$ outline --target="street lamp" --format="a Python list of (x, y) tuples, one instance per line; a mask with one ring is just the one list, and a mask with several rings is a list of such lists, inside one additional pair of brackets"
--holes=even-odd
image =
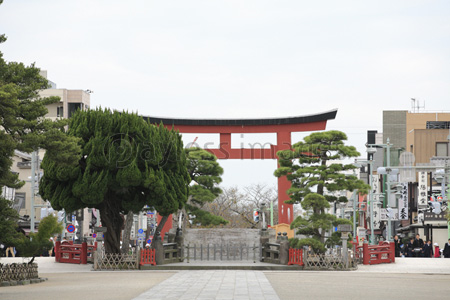
[(386, 209), (387, 213), (388, 223), (386, 238), (387, 241), (392, 241), (391, 236), (392, 231), (391, 210), (392, 212), (391, 207), (396, 205), (392, 203), (391, 202), (391, 186), (390, 175), (397, 175), (399, 170), (386, 167), (381, 167), (377, 169), (377, 174), (387, 175), (386, 178), (387, 191), (386, 195), (387, 199), (386, 204)]
[(368, 171), (370, 190), (369, 195), (369, 199), (370, 219), (371, 224), (370, 228), (371, 232), (370, 240), (370, 244), (374, 245), (375, 244), (374, 225), (373, 227), (374, 216), (373, 209), (374, 211), (373, 202), (373, 184), (372, 180), (373, 160), (373, 155), (377, 152), (376, 148), (374, 148), (370, 146), (371, 147), (368, 147), (366, 151), (369, 155), (369, 162), (368, 160), (369, 168), (369, 173)]
[[(386, 179), (387, 187), (387, 205), (386, 209), (390, 210), (391, 206), (390, 195), (391, 191), (390, 180), (390, 176), (388, 175), (394, 174), (394, 170), (392, 168), (391, 170), (390, 161), (390, 149), (392, 146), (388, 137), (387, 140), (386, 144), (376, 144), (366, 145), (371, 147), (374, 146), (379, 147), (386, 148), (386, 167), (381, 167), (377, 169), (377, 173), (380, 174), (387, 174), (387, 181)], [(390, 215), (388, 215), (388, 226), (387, 230), (386, 239), (387, 241), (391, 241), (391, 225), (392, 227)], [(398, 172), (398, 168), (396, 171)]]

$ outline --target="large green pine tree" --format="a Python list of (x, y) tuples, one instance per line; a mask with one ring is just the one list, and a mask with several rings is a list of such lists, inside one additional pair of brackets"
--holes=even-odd
[(277, 152), (280, 166), (275, 172), (275, 177), (286, 176), (291, 183), (291, 187), (288, 191), (291, 199), (288, 203), (301, 203), (302, 207), (310, 213), (305, 216), (299, 216), (291, 223), (291, 228), (298, 228), (297, 233), (312, 237), (299, 242), (297, 246), (306, 245), (311, 245), (316, 251), (323, 252), (326, 232), (339, 224), (348, 223), (348, 220), (340, 219), (333, 215), (325, 213), (326, 209), (330, 207), (330, 202), (348, 202), (347, 196), (336, 197), (331, 194), (340, 191), (352, 191), (357, 190), (364, 193), (368, 191), (368, 186), (354, 175), (344, 172), (357, 168), (352, 164), (345, 164), (336, 161), (360, 156), (359, 152), (352, 146), (348, 146), (343, 143), (348, 139), (345, 133), (338, 131), (326, 131), (313, 133), (294, 145), (292, 150), (285, 150)]
[(12, 201), (6, 199), (0, 196), (0, 243), (7, 247), (15, 245), (21, 234), (17, 230), (17, 223), (19, 219), (19, 215), (16, 210), (12, 206)]
[(60, 166), (57, 162), (46, 155), (43, 160), (42, 167), (45, 171), (40, 186), (40, 193), (43, 198), (50, 201), (53, 208), (70, 212), (86, 207), (99, 209), (102, 225), (108, 228), (105, 237), (105, 250), (109, 253), (120, 253), (120, 234), (123, 224), (122, 214), (126, 214), (130, 211), (137, 213), (146, 205), (155, 208), (161, 216), (167, 216), (182, 208), (187, 200), (190, 179), (186, 167), (186, 160), (181, 137), (178, 133), (163, 126), (151, 125), (135, 114), (114, 112), (98, 109), (87, 111), (79, 111), (72, 116), (69, 124), (68, 135), (80, 139), (81, 153), (74, 167)]
[[(0, 51), (0, 186), (19, 188), (24, 184), (18, 180), (18, 175), (10, 172), (14, 150), (18, 150), (29, 153), (40, 148), (46, 149), (50, 155), (56, 158), (55, 153), (66, 153), (66, 155), (58, 155), (58, 163), (69, 164), (74, 161), (74, 155), (79, 151), (75, 140), (66, 136), (63, 132), (63, 128), (67, 124), (67, 120), (52, 121), (44, 118), (48, 111), (46, 105), (60, 101), (60, 97), (49, 97), (43, 98), (39, 96), (39, 91), (49, 88), (48, 80), (39, 75), (40, 69), (34, 65), (26, 66), (22, 63), (12, 62), (6, 62)], [(5, 35), (0, 35), (0, 44), (6, 41)]]
[[(60, 101), (58, 97), (41, 98), (38, 92), (49, 87), (48, 81), (39, 74), (40, 70), (33, 65), (26, 66), (22, 63), (5, 61), (0, 51), (0, 241), (8, 245), (14, 245), (21, 236), (17, 232), (19, 215), (12, 207), (12, 202), (1, 197), (2, 187), (20, 188), (25, 183), (18, 179), (18, 174), (11, 173), (11, 168), (13, 161), (14, 151), (18, 150), (29, 153), (40, 148), (46, 149), (49, 156), (53, 157), (61, 165), (71, 165), (79, 150), (76, 139), (67, 136), (63, 131), (67, 121), (61, 120), (54, 122), (43, 117), (48, 113), (46, 105)], [(6, 35), (0, 34), (0, 45), (6, 41)], [(4, 2), (0, 0), (0, 5)]]

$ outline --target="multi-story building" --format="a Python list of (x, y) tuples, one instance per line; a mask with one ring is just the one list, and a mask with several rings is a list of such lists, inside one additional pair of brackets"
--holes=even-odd
[[(31, 154), (16, 151), (13, 160), (12, 172), (19, 173), (19, 179), (26, 183), (22, 188), (15, 190), (15, 201), (14, 206), (25, 221), (20, 224), (25, 231), (30, 231), (30, 223), (29, 219), (32, 214), (30, 210), (34, 209), (35, 223), (38, 224), (40, 219), (49, 213), (49, 205), (38, 196), (35, 199), (34, 208), (32, 208), (31, 193), (31, 180), (32, 158)], [(84, 110), (90, 108), (90, 91), (78, 90), (73, 90), (57, 88), (55, 83), (50, 82), (51, 88), (40, 91), (40, 97), (58, 96), (61, 100), (57, 103), (51, 104), (47, 106), (48, 112), (45, 117), (54, 120), (61, 118), (68, 118), (78, 109)], [(37, 182), (42, 173), (41, 169), (37, 167)], [(45, 153), (42, 149), (39, 153), (39, 158), (42, 159)], [(47, 71), (40, 71), (43, 77), (47, 78)], [(34, 193), (37, 194), (37, 188)]]
[[(447, 166), (443, 171), (439, 171), (439, 166), (443, 167), (450, 162), (450, 112), (420, 112), (398, 111), (383, 111), (383, 124), (382, 143), (386, 144), (388, 140), (391, 145), (390, 166), (412, 166), (414, 171), (407, 180), (400, 175), (397, 179), (397, 187), (403, 184), (407, 185), (408, 196), (403, 205), (407, 205), (407, 216), (393, 221), (392, 234), (400, 234), (405, 237), (419, 234), (424, 238), (437, 242), (442, 246), (450, 236), (446, 217), (447, 195), (442, 194), (442, 179), (448, 183), (450, 179), (450, 170)], [(426, 172), (421, 174), (421, 178), (426, 178), (425, 185), (421, 183), (422, 187), (426, 186), (425, 195), (422, 191), (425, 202), (420, 202), (418, 171)], [(386, 165), (386, 154), (385, 149), (378, 149), (377, 155), (382, 152), (382, 156), (374, 157), (375, 164)], [(428, 203), (432, 195), (443, 209), (441, 213), (435, 213)], [(386, 176), (382, 176), (380, 184), (386, 192)], [(399, 200), (398, 196), (391, 207), (398, 209)], [(446, 177), (438, 172), (446, 172)], [(376, 174), (376, 168), (373, 169), (372, 174)], [(397, 189), (392, 187), (393, 193)], [(368, 144), (374, 143), (368, 140)]]

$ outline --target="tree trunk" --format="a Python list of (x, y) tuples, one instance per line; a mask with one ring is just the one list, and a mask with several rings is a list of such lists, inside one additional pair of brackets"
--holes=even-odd
[(188, 215), (185, 207), (183, 207), (181, 211), (182, 211), (183, 215), (182, 222), (182, 230), (185, 231), (187, 227), (187, 225), (189, 221), (189, 217)]
[[(158, 233), (158, 232), (161, 233), (161, 231), (163, 228), (169, 217), (170, 216), (163, 216), (161, 219), (161, 220), (157, 226), (155, 231), (155, 235), (159, 234)], [(153, 239), (152, 241), (152, 249), (153, 247)]]
[(105, 239), (104, 238), (105, 252), (107, 253), (120, 253), (120, 234), (122, 229), (123, 223), (123, 219), (120, 214), (120, 210), (118, 206), (117, 208), (114, 200), (106, 200), (103, 206), (100, 210), (100, 214), (102, 225), (107, 228), (107, 232), (104, 233)]
[(122, 253), (127, 254), (129, 251), (130, 239), (131, 229), (133, 224), (134, 214), (132, 211), (129, 211), (126, 217), (125, 229), (124, 230), (123, 237), (122, 250), (121, 248)]

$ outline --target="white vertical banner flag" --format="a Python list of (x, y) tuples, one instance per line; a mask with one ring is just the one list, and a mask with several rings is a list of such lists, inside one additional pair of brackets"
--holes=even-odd
[(427, 177), (427, 172), (419, 172), (418, 189), (418, 208), (426, 208), (427, 206), (428, 201), (427, 190), (427, 181), (428, 175)]
[(381, 220), (380, 207), (375, 203), (379, 202), (379, 196), (377, 195), (380, 191), (379, 180), (379, 175), (369, 175), (372, 176), (372, 184), (373, 202), (374, 200), (373, 207), (374, 211), (373, 212), (373, 223), (372, 225), (374, 229), (378, 229), (380, 228)]
[(401, 194), (398, 205), (399, 213), (399, 219), (402, 220), (408, 220), (408, 183), (401, 183), (402, 188), (401, 189)]

